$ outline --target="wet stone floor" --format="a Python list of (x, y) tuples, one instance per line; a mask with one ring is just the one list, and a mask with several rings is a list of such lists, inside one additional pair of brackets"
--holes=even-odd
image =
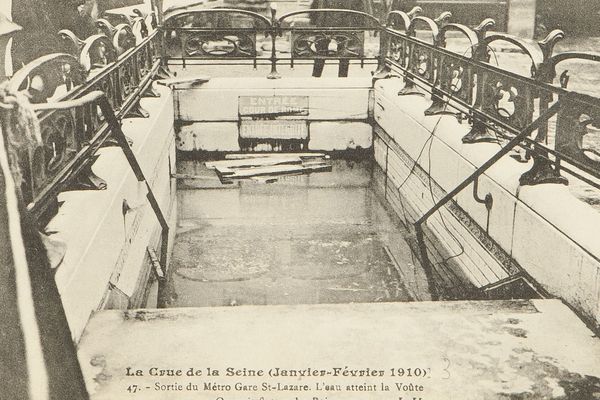
[(178, 173), (195, 178), (179, 180), (178, 188), (179, 221), (170, 267), (168, 288), (163, 299), (167, 307), (187, 307), (286, 304), (344, 303), (429, 300), (427, 279), (404, 239), (406, 232), (400, 222), (386, 209), (372, 188), (371, 161), (332, 160), (332, 172), (283, 177), (270, 184), (248, 180), (229, 185), (222, 185), (213, 171), (206, 169), (202, 162), (186, 161), (178, 163)]

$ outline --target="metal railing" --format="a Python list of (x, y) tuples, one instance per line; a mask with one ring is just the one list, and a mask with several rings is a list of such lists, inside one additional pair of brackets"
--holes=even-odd
[[(278, 17), (273, 9), (269, 18), (254, 12), (235, 9), (208, 9), (196, 11), (183, 11), (168, 18), (161, 27), (165, 60), (180, 61), (184, 67), (187, 63), (202, 61), (230, 61), (251, 60), (255, 67), (259, 64), (271, 64), (270, 78), (279, 78), (277, 64), (288, 63), (293, 67), (298, 61), (333, 60), (359, 60), (363, 66), (368, 60), (375, 61), (379, 58), (378, 54), (368, 54), (366, 43), (371, 31), (373, 37), (381, 28), (378, 20), (370, 14), (351, 10), (329, 9), (314, 9), (295, 11)], [(266, 38), (261, 42), (260, 37)]]
[[(600, 53), (568, 52), (554, 55), (554, 45), (565, 36), (561, 31), (554, 31), (536, 45), (505, 34), (487, 34), (494, 24), (492, 19), (485, 20), (478, 26), (472, 29), (463, 25), (449, 23), (450, 13), (444, 13), (436, 20), (419, 16), (420, 9), (416, 8), (410, 13), (390, 12), (386, 25), (382, 30), (382, 50), (380, 66), (374, 77), (383, 79), (397, 72), (404, 77), (405, 84), (398, 96), (422, 95), (425, 91), (431, 95), (432, 103), (425, 115), (452, 113), (461, 118), (465, 117), (471, 122), (471, 130), (461, 140), (467, 144), (507, 141), (494, 155), (448, 192), (414, 222), (419, 255), (423, 266), (430, 267), (423, 226), (430, 217), (447, 205), (461, 192), (472, 185), (474, 199), (485, 206), (489, 212), (493, 206), (494, 198), (490, 192), (482, 198), (478, 192), (479, 178), (492, 166), (516, 147), (524, 148), (528, 158), (533, 158), (533, 168), (520, 177), (520, 185), (533, 185), (546, 183), (567, 184), (566, 173), (596, 188), (600, 188), (600, 162), (592, 157), (581, 144), (588, 127), (600, 123), (600, 99), (581, 93), (567, 90), (568, 72), (564, 70), (556, 84), (557, 67), (561, 62), (569, 60), (583, 60), (596, 63), (600, 61)], [(525, 76), (491, 65), (492, 45), (503, 42), (519, 50), (530, 61), (530, 74)], [(446, 36), (451, 30), (456, 32), (468, 42), (467, 51), (461, 54), (448, 50)], [(429, 40), (422, 39), (424, 31), (429, 33)]]
[[(108, 15), (98, 22), (99, 33), (81, 41), (68, 31), (60, 31), (66, 53), (45, 56), (31, 63), (15, 74), (10, 82), (10, 90), (26, 92), (32, 103), (74, 99), (94, 90), (103, 90), (118, 118), (147, 115), (139, 105), (140, 97), (157, 95), (150, 90), (152, 78), (170, 63), (218, 63), (226, 61), (271, 65), (270, 78), (279, 78), (277, 66), (285, 63), (308, 62), (312, 63), (330, 60), (377, 62), (374, 80), (396, 75), (403, 76), (405, 84), (399, 96), (430, 94), (433, 102), (425, 114), (433, 115), (451, 112), (470, 121), (472, 130), (462, 139), (464, 143), (510, 140), (517, 136), (521, 138), (515, 145), (525, 149), (527, 158), (534, 158), (534, 168), (522, 176), (521, 184), (566, 183), (565, 173), (599, 188), (600, 164), (596, 157), (597, 151), (583, 147), (583, 137), (600, 122), (600, 99), (568, 89), (569, 77), (566, 72), (557, 73), (563, 62), (579, 60), (595, 63), (600, 62), (600, 54), (580, 52), (554, 53), (554, 45), (565, 35), (556, 30), (538, 44), (532, 44), (507, 35), (490, 32), (495, 23), (489, 18), (474, 28), (452, 23), (450, 13), (443, 13), (437, 20), (421, 16), (419, 6), (408, 13), (393, 10), (382, 23), (370, 15), (358, 11), (330, 9), (297, 11), (278, 17), (274, 11), (269, 18), (253, 12), (235, 9), (211, 9), (175, 12), (156, 30), (154, 17)], [(74, 184), (100, 189), (104, 183), (88, 169), (95, 151), (109, 139), (107, 125), (96, 108), (46, 111), (40, 113), (43, 145), (21, 155), (25, 173), (24, 196), (34, 214), (40, 215), (53, 204), (57, 193)], [(530, 74), (520, 75), (491, 64), (491, 47), (499, 43), (505, 43), (519, 50), (530, 61)], [(561, 107), (550, 121), (542, 121), (536, 131), (523, 136), (522, 131), (560, 99)], [(463, 38), (468, 50), (462, 54), (451, 50), (447, 44), (450, 33)], [(368, 43), (373, 38), (377, 49), (369, 55)]]
[[(451, 109), (466, 116), (472, 122), (472, 129), (463, 139), (463, 143), (492, 142), (509, 139), (520, 132), (559, 99), (564, 99), (553, 126), (547, 121), (538, 128), (536, 136), (528, 135), (519, 143), (535, 161), (534, 170), (522, 176), (520, 184), (566, 183), (559, 173), (563, 171), (599, 188), (600, 163), (592, 157), (593, 149), (583, 148), (581, 139), (587, 132), (587, 128), (599, 122), (600, 99), (568, 90), (566, 73), (561, 74), (559, 82), (555, 84), (557, 66), (564, 61), (577, 59), (600, 63), (600, 54), (576, 52), (553, 54), (554, 45), (563, 37), (562, 31), (554, 31), (536, 46), (511, 36), (502, 34), (485, 34), (493, 25), (493, 20), (487, 20), (475, 29), (447, 22), (447, 14), (436, 20), (400, 12), (392, 12), (382, 33), (383, 46), (382, 65), (375, 77), (384, 77), (392, 71), (400, 72), (405, 78), (406, 85), (398, 95), (431, 94), (433, 105), (424, 113), (431, 115), (444, 113)], [(491, 45), (502, 41), (517, 48), (531, 61), (531, 76), (522, 76), (490, 64)], [(469, 57), (446, 49), (446, 33), (455, 30), (469, 41)], [(417, 27), (428, 29), (432, 40), (428, 41), (416, 37)]]
[(58, 32), (63, 41), (65, 53), (55, 53), (36, 59), (15, 73), (8, 83), (7, 92), (25, 94), (38, 112), (42, 141), (40, 146), (23, 150), (19, 157), (24, 180), (21, 192), (30, 212), (43, 223), (56, 207), (56, 197), (60, 192), (70, 188), (102, 189), (107, 185), (102, 179), (94, 175), (90, 168), (98, 149), (112, 140), (109, 126), (97, 105), (91, 103), (84, 106), (70, 108), (48, 109), (44, 104), (74, 100), (98, 90), (103, 92), (119, 120), (126, 117), (148, 117), (147, 113), (138, 102), (143, 97), (158, 97), (150, 85), (160, 66), (160, 47), (159, 36), (153, 15), (139, 17), (121, 16), (120, 21), (129, 19), (130, 23), (120, 23), (115, 26), (106, 19), (98, 20), (99, 33), (81, 41), (71, 32), (65, 30)]

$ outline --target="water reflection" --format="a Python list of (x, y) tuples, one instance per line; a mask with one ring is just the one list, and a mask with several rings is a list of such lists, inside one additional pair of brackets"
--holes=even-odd
[(179, 219), (176, 241), (173, 252), (167, 290), (163, 291), (162, 305), (168, 307), (371, 302), (436, 300), (439, 294), (444, 298), (464, 298), (469, 291), (465, 283), (445, 266), (439, 266), (430, 271), (423, 270), (410, 248), (411, 235), (394, 213), (385, 204), (378, 192), (371, 161), (333, 160), (333, 172), (280, 178), (276, 183), (268, 184), (246, 181), (233, 186), (223, 186), (211, 179), (213, 173), (197, 162), (181, 162), (178, 172), (203, 177), (199, 179), (181, 181), (178, 193)]

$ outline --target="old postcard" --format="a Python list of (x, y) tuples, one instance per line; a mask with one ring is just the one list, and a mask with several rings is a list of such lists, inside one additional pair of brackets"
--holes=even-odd
[(588, 0), (3, 0), (0, 10), (0, 399), (52, 400), (189, 399), (216, 400), (457, 400), (600, 399), (600, 52), (599, 2)]

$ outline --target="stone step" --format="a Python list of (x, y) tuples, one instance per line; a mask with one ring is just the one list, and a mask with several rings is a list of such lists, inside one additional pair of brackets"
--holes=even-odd
[[(356, 399), (458, 399), (557, 398), (590, 399), (600, 391), (600, 340), (559, 300), (518, 301), (438, 302), (282, 306), (254, 306), (123, 311), (100, 311), (93, 316), (79, 345), (79, 357), (92, 400), (126, 398), (135, 387), (139, 399), (245, 399), (249, 398)], [(317, 385), (339, 388), (339, 392), (318, 391)], [(280, 376), (297, 371), (307, 373), (310, 368), (310, 376)], [(297, 391), (283, 391), (283, 385), (293, 386)], [(220, 375), (207, 376), (208, 368)], [(157, 376), (162, 372), (177, 376)], [(127, 376), (134, 374), (138, 369), (142, 376)]]

